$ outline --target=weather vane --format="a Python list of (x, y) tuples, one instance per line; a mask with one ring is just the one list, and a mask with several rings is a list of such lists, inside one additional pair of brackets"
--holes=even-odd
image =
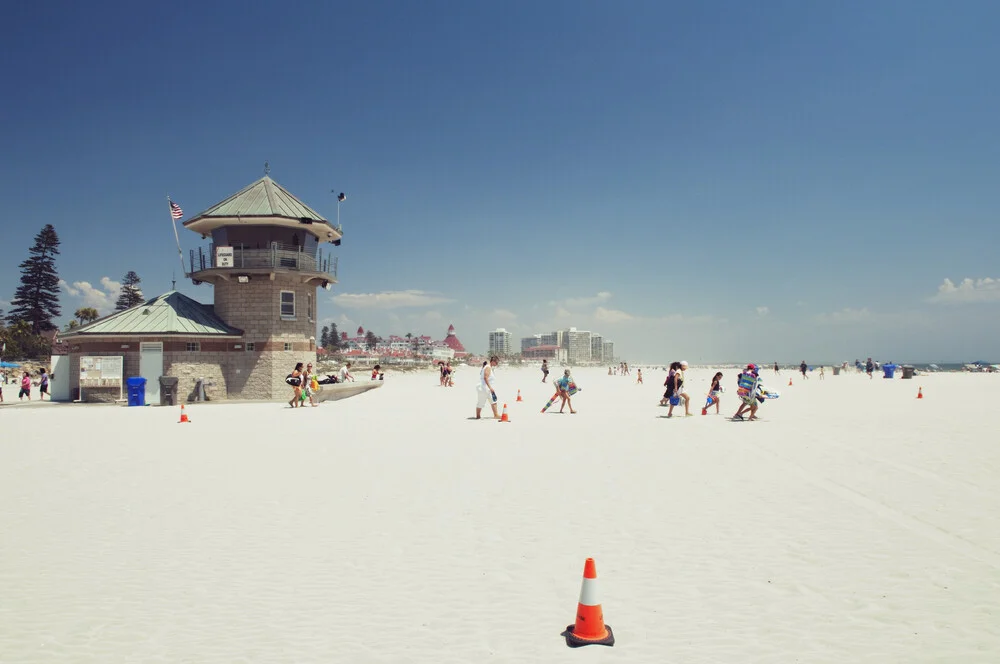
[(269, 162), (265, 160), (264, 168), (264, 172), (265, 176), (268, 176), (270, 171)]

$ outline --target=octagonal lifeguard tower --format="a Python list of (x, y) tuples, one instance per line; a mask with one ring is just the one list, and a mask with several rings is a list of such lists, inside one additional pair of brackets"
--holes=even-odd
[(265, 176), (219, 203), (183, 222), (184, 227), (212, 241), (208, 247), (190, 251), (190, 277), (194, 284), (211, 283), (214, 288), (214, 313), (229, 325), (242, 331), (242, 353), (225, 358), (227, 394), (230, 398), (273, 399), (290, 392), (284, 379), (297, 362), (316, 362), (316, 303), (317, 287), (329, 288), (337, 282), (337, 258), (323, 251), (323, 245), (340, 246), (342, 230), (273, 181), (265, 171)]

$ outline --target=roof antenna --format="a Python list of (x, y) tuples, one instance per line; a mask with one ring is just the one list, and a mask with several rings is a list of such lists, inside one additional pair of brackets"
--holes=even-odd
[(264, 173), (265, 177), (270, 175), (269, 174), (270, 170), (269, 162), (265, 160), (264, 169)]

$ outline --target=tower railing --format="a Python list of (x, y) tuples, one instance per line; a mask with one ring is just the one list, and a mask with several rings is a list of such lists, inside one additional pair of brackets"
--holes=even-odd
[(260, 269), (317, 272), (328, 274), (337, 279), (338, 257), (327, 255), (317, 249), (314, 254), (299, 246), (273, 242), (265, 247), (249, 247), (245, 245), (234, 245), (232, 265), (219, 265), (215, 244), (210, 244), (207, 250), (202, 247), (190, 250), (190, 273), (194, 273), (209, 269)]

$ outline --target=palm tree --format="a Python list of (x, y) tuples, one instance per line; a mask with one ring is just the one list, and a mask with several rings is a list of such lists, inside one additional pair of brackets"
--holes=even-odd
[(74, 315), (81, 325), (97, 320), (100, 317), (98, 311), (92, 307), (82, 307), (75, 311)]

